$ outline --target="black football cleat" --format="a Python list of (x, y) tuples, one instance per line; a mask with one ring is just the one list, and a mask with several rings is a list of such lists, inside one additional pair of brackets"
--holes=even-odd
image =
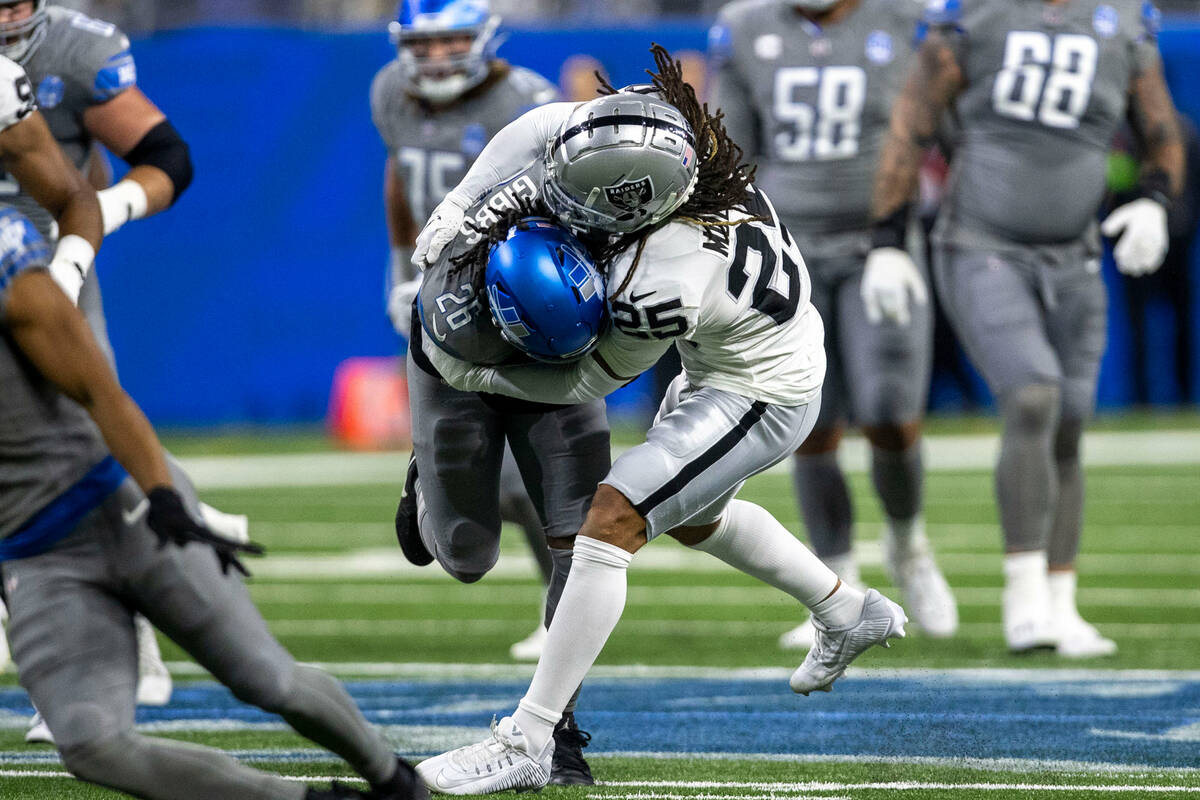
[(404, 758), (396, 757), (397, 768), (392, 778), (384, 784), (373, 786), (370, 796), (373, 800), (428, 800), (430, 795), (429, 791), (412, 766)]
[(576, 724), (573, 712), (565, 712), (553, 733), (555, 746), (552, 759), (551, 775), (549, 785), (582, 785), (589, 786), (595, 783), (588, 764), (584, 758), (582, 748), (587, 747), (591, 738), (590, 734), (579, 729)]
[(418, 526), (418, 513), (416, 493), (417, 465), (414, 454), (410, 459), (402, 496), (398, 505), (395, 520), (395, 527), (398, 543), (404, 555), (409, 562), (417, 566), (425, 566), (433, 561), (433, 556), (425, 546), (420, 537)]

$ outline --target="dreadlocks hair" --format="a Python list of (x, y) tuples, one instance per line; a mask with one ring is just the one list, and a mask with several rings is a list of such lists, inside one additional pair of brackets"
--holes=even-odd
[[(719, 110), (710, 113), (708, 105), (699, 101), (693, 87), (684, 80), (682, 66), (663, 46), (653, 43), (650, 49), (657, 71), (646, 70), (655, 91), (661, 99), (677, 109), (692, 129), (700, 156), (696, 184), (690, 196), (667, 220), (622, 236), (609, 244), (598, 255), (598, 260), (606, 265), (615, 256), (637, 242), (635, 261), (622, 284), (612, 295), (619, 294), (631, 279), (640, 257), (644, 241), (651, 233), (671, 221), (685, 221), (704, 226), (729, 226), (724, 213), (738, 206), (745, 206), (749, 199), (749, 188), (754, 179), (755, 167), (742, 162), (744, 152), (729, 136), (723, 123), (724, 113)], [(607, 96), (620, 92), (597, 70), (600, 96)]]
[(497, 214), (495, 219), (487, 224), (480, 224), (470, 218), (464, 222), (465, 229), (480, 234), (480, 240), (468, 250), (450, 258), (450, 275), (466, 273), (469, 278), (470, 284), (477, 294), (483, 294), (484, 288), (486, 267), (491, 249), (500, 242), (504, 241), (510, 228), (526, 217), (545, 217), (553, 219), (554, 215), (541, 199), (521, 198), (515, 206)]

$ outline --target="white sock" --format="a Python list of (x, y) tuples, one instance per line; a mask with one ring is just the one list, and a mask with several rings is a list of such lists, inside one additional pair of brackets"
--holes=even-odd
[(863, 593), (843, 582), (839, 583), (839, 577), (762, 507), (749, 502), (735, 499), (728, 504), (716, 531), (693, 548), (709, 553), (737, 569), (789, 594), (811, 609), (820, 620), (831, 627), (843, 627), (857, 620), (862, 607)]
[(1075, 571), (1056, 571), (1048, 573), (1048, 579), (1050, 595), (1051, 611), (1056, 622), (1070, 621), (1080, 617), (1076, 604), (1076, 596), (1077, 576)]
[(513, 715), (513, 720), (525, 735), (535, 757), (544, 752), (564, 709), (599, 654), (623, 612), (627, 589), (627, 569), (633, 555), (617, 546), (579, 535), (575, 541), (573, 563), (552, 621), (542, 653), (529, 688)]
[(863, 586), (858, 563), (852, 551), (840, 555), (832, 556), (822, 559), (825, 564), (843, 581), (853, 587), (861, 590)]

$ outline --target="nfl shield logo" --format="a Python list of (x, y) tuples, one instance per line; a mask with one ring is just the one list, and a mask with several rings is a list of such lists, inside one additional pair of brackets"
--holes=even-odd
[(649, 176), (636, 181), (624, 181), (616, 185), (605, 187), (604, 191), (608, 200), (613, 206), (628, 211), (634, 211), (652, 199), (654, 192), (651, 180)]
[(1104, 38), (1111, 38), (1117, 34), (1119, 26), (1119, 16), (1117, 11), (1111, 5), (1101, 5), (1095, 9), (1092, 21), (1093, 26), (1098, 35)]
[(60, 104), (64, 96), (65, 88), (63, 79), (56, 75), (46, 75), (38, 85), (37, 94), (38, 105), (44, 109), (51, 109)]
[(867, 37), (865, 51), (867, 58), (873, 63), (882, 65), (891, 62), (893, 58), (893, 45), (892, 38), (886, 31), (876, 30)]

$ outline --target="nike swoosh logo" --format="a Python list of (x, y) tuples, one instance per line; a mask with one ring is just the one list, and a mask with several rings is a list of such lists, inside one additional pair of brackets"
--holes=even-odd
[(630, 299), (632, 303), (636, 303), (654, 294), (654, 289), (640, 294), (631, 294)]
[(136, 524), (149, 508), (150, 504), (148, 498), (143, 498), (133, 509), (127, 510), (122, 510), (122, 518), (125, 525), (130, 526)]

